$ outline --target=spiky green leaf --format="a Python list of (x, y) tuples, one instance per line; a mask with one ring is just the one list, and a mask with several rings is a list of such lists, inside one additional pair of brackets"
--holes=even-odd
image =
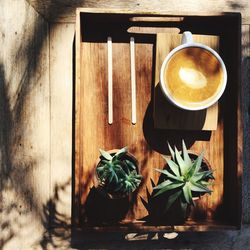
[(165, 206), (165, 211), (167, 211), (173, 204), (176, 200), (177, 200), (178, 196), (179, 198), (182, 192), (182, 190), (180, 190), (174, 193), (170, 196), (169, 196), (166, 207)]
[(176, 176), (180, 176), (180, 172), (179, 167), (176, 163), (171, 160), (168, 159), (167, 163), (171, 170)]
[(171, 179), (173, 179), (181, 182), (184, 180), (179, 176), (175, 176), (167, 171), (168, 170), (156, 169), (155, 170), (165, 175)]
[(188, 181), (182, 188), (185, 199), (188, 204), (193, 204), (192, 195), (190, 185)]
[(135, 178), (136, 178), (140, 180), (142, 179), (142, 176), (137, 174), (136, 173)]
[(176, 147), (175, 148), (175, 154), (176, 160), (179, 166), (180, 166), (181, 174), (184, 175), (186, 174), (189, 169), (190, 166), (185, 163)]
[(188, 178), (188, 180), (192, 179), (193, 176), (195, 172), (197, 164), (198, 159), (196, 159), (192, 164), (185, 176), (187, 180)]
[(155, 189), (160, 189), (164, 187), (173, 183), (172, 181), (168, 180), (161, 182), (160, 184), (152, 188)]
[(114, 178), (114, 182), (117, 183), (118, 183), (118, 177), (116, 172), (115, 171)]
[(213, 182), (203, 181), (199, 181), (200, 184), (206, 187), (213, 185)]
[(183, 154), (185, 163), (190, 166), (191, 164), (192, 166), (192, 162), (187, 151), (187, 150), (184, 140), (182, 140), (182, 142)]
[(175, 155), (174, 151), (170, 145), (168, 141), (168, 147), (173, 161), (175, 161)]
[(110, 161), (112, 160), (112, 156), (107, 152), (101, 149), (99, 149), (100, 154), (107, 160)]
[(96, 168), (96, 173), (97, 171), (98, 176), (101, 176), (104, 171), (104, 166), (99, 166), (101, 167)]
[(184, 196), (181, 196), (180, 199), (180, 203), (183, 215), (184, 214), (185, 216), (187, 208), (187, 204), (185, 200)]
[[(173, 184), (166, 185), (160, 189), (157, 193), (154, 194), (154, 198), (155, 197), (161, 194), (170, 190), (172, 190), (180, 187), (184, 185), (184, 183), (171, 183)], [(154, 189), (156, 189), (155, 187)]]
[(105, 159), (102, 159), (100, 162), (100, 164), (105, 164), (110, 163), (110, 161)]
[[(213, 171), (211, 170), (207, 170), (209, 171), (204, 171), (195, 173), (192, 177), (191, 179), (193, 183), (194, 182), (195, 182), (206, 179), (206, 178), (213, 179), (214, 179), (213, 174)], [(211, 178), (212, 176), (213, 178)]]
[(109, 180), (108, 178), (109, 183), (111, 183), (114, 177), (115, 175), (116, 177), (116, 175), (114, 171), (111, 171), (110, 175), (109, 176)]
[(211, 190), (210, 190), (201, 184), (197, 183), (194, 183), (190, 182), (189, 184), (191, 191), (198, 192), (207, 193), (211, 193)]
[(114, 156), (113, 155), (113, 159), (119, 159), (128, 152), (128, 150), (127, 146), (123, 148), (118, 150)]
[(126, 160), (125, 161), (125, 162), (128, 166), (130, 169), (131, 170), (136, 170), (136, 166), (132, 161)]
[(123, 169), (121, 165), (121, 162), (117, 161), (116, 163), (112, 163), (113, 167), (116, 171), (123, 171)]
[(200, 170), (202, 162), (202, 161), (204, 154), (204, 150), (198, 157), (196, 160), (196, 167), (194, 171), (194, 173), (196, 173)]

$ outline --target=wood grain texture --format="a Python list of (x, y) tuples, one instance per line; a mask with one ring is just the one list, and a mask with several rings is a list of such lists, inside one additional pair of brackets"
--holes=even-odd
[[(183, 227), (179, 227), (175, 230), (210, 230), (228, 225), (235, 228), (240, 226), (240, 219), (237, 215), (241, 213), (239, 201), (240, 193), (240, 176), (241, 166), (236, 163), (241, 161), (240, 154), (237, 150), (238, 144), (236, 139), (242, 135), (237, 133), (237, 119), (240, 119), (240, 110), (237, 114), (237, 95), (233, 96), (229, 93), (238, 93), (239, 75), (239, 66), (240, 31), (239, 27), (240, 21), (237, 16), (231, 17), (185, 17), (182, 22), (177, 25), (184, 30), (189, 30), (194, 33), (216, 35), (220, 35), (220, 53), (228, 69), (229, 77), (228, 86), (222, 99), (217, 130), (210, 132), (191, 132), (154, 129), (152, 115), (153, 109), (151, 89), (154, 85), (153, 72), (155, 37), (149, 34), (147, 35), (135, 34), (137, 93), (137, 125), (132, 125), (130, 120), (131, 110), (129, 47), (129, 35), (127, 29), (130, 15), (86, 14), (79, 15), (81, 25), (78, 29), (76, 51), (77, 58), (76, 87), (78, 91), (76, 97), (76, 135), (77, 157), (75, 162), (76, 182), (79, 186), (76, 189), (75, 199), (79, 198), (80, 206), (78, 222), (84, 227), (99, 231), (106, 230), (112, 230), (112, 226), (105, 226), (89, 227), (89, 207), (93, 183), (92, 179), (99, 148), (109, 149), (122, 147), (128, 145), (130, 151), (139, 159), (141, 172), (144, 178), (142, 186), (129, 202), (129, 210), (123, 223), (117, 226), (117, 230), (125, 231), (134, 230), (134, 222), (146, 216), (148, 212), (143, 204), (142, 199), (147, 202), (149, 194), (152, 190), (151, 180), (157, 184), (159, 176), (154, 170), (155, 167), (164, 167), (160, 153), (168, 154), (166, 140), (180, 148), (181, 139), (185, 140), (189, 148), (197, 152), (205, 148), (207, 158), (215, 172), (214, 193), (210, 196), (205, 196), (197, 202), (196, 207), (192, 210), (191, 217)], [(106, 39), (109, 34), (113, 38), (114, 87), (114, 124), (108, 125), (107, 117), (107, 56)], [(96, 208), (94, 206), (92, 211), (97, 216), (105, 207), (103, 203)], [(222, 30), (230, 23), (236, 34), (234, 38), (230, 36), (232, 30)], [(92, 29), (94, 29), (98, 35), (93, 35)], [(233, 51), (230, 55), (227, 51)]]
[[(197, 111), (190, 111), (182, 110), (169, 103), (169, 102), (164, 95), (160, 87), (160, 74), (161, 66), (165, 58), (170, 52), (174, 48), (181, 44), (181, 39), (182, 35), (177, 34), (173, 33), (158, 33), (156, 36), (155, 77), (154, 100), (154, 124), (155, 128), (162, 129), (202, 130), (208, 131), (211, 130), (216, 130), (217, 126), (218, 118), (218, 102), (211, 107), (205, 110)], [(212, 48), (218, 52), (219, 50), (219, 38), (215, 36), (211, 36), (193, 35), (193, 41), (199, 43), (204, 44)]]
[[(2, 0), (0, 11), (0, 39), (2, 46), (0, 53), (0, 162), (1, 169), (0, 184), (0, 227), (4, 227), (0, 234), (1, 249), (46, 249), (43, 244), (47, 244), (48, 248), (70, 249), (70, 238), (65, 235), (66, 230), (70, 235), (71, 229), (65, 230), (66, 224), (60, 224), (60, 216), (56, 218), (61, 230), (51, 230), (44, 233), (44, 227), (52, 217), (48, 211), (48, 206), (54, 207), (53, 198), (48, 202), (50, 190), (57, 191), (50, 184), (50, 171), (47, 163), (50, 149), (47, 124), (49, 124), (48, 117), (48, 89), (49, 85), (48, 74), (48, 25), (24, 0)], [(249, 93), (249, 25), (244, 25), (242, 30), (243, 60), (243, 78), (244, 86), (242, 90), (244, 137), (244, 158), (246, 163), (243, 176), (244, 186), (243, 192), (244, 196), (243, 210), (244, 222), (249, 222), (249, 168), (249, 116), (248, 112), (249, 98), (245, 93)], [(179, 243), (184, 249), (190, 238), (194, 248), (201, 248), (210, 241), (211, 248), (225, 247), (224, 242), (229, 242), (228, 249), (232, 244), (238, 249), (244, 249), (248, 248), (249, 228), (244, 228), (238, 238), (238, 232), (216, 233), (208, 234), (196, 244), (198, 235), (193, 234), (183, 238)], [(75, 6), (66, 8), (64, 4), (73, 4), (77, 1), (58, 1), (53, 3), (51, 20), (74, 23), (75, 13)], [(193, 10), (215, 10), (220, 5), (219, 11), (224, 10), (225, 6), (231, 4), (237, 7), (232, 10), (241, 11), (237, 6), (243, 6), (243, 23), (249, 23), (248, 1), (245, 6), (244, 1), (229, 1), (225, 4), (220, 1), (208, 1), (204, 2), (210, 9), (196, 1)], [(55, 165), (51, 162), (51, 168), (58, 169), (58, 162), (69, 162), (71, 141), (56, 144), (60, 132), (56, 131), (52, 151), (56, 153), (55, 158)], [(63, 60), (65, 65), (57, 61), (61, 56), (55, 53), (55, 64), (51, 72), (54, 78), (61, 79), (65, 69), (65, 79), (71, 78), (68, 62), (72, 56), (70, 52), (65, 51)], [(145, 9), (141, 0), (138, 7), (136, 2), (128, 1), (124, 2), (112, 1), (88, 1), (89, 7), (122, 8), (126, 5), (131, 7), (131, 11), (138, 8)], [(62, 41), (53, 44), (56, 51), (60, 51), (60, 47), (70, 49), (74, 34), (69, 32), (70, 27), (64, 24), (58, 25), (54, 34), (60, 37), (66, 34), (67, 45)], [(93, 234), (90, 249), (94, 246), (98, 248), (109, 247), (111, 234), (97, 235)], [(206, 223), (206, 225), (194, 226), (190, 223), (185, 227), (181, 227), (177, 230), (192, 230), (225, 229), (225, 225), (218, 225)], [(69, 114), (65, 112), (64, 121), (60, 114), (54, 113), (55, 117), (53, 123), (56, 130), (56, 119), (60, 128), (64, 122), (66, 133), (70, 133)], [(77, 238), (72, 237), (79, 247), (88, 247), (88, 234), (80, 232)], [(154, 4), (159, 9), (166, 5), (165, 1), (156, 2), (148, 1), (148, 11), (152, 12)], [(46, 1), (37, 1), (37, 10), (42, 13), (46, 6)], [(63, 175), (69, 173), (70, 165), (63, 164)], [(57, 109), (61, 101), (56, 95), (53, 110)], [(169, 28), (154, 27), (153, 32), (164, 32)], [(6, 182), (5, 174), (10, 169), (12, 173), (10, 181)], [(184, 6), (181, 2), (170, 3), (169, 10), (176, 8), (177, 4)], [(52, 192), (52, 197), (61, 199), (61, 193)], [(119, 248), (122, 243), (116, 239), (115, 248)], [(57, 147), (63, 159), (58, 159), (56, 151)], [(229, 52), (233, 51), (229, 37)], [(144, 242), (146, 248), (150, 246), (149, 240)], [(63, 93), (69, 97), (65, 89), (60, 89)], [(65, 200), (69, 200), (70, 192), (66, 192), (67, 196)], [(143, 234), (145, 240), (152, 235)], [(57, 68), (57, 62), (62, 66), (62, 70)], [(240, 142), (241, 138), (239, 136), (239, 154), (241, 151)], [(54, 86), (58, 86), (58, 81), (54, 79)], [(161, 245), (163, 249), (166, 243), (164, 239)], [(62, 179), (58, 170), (59, 184)], [(141, 242), (132, 246), (141, 247)], [(70, 92), (72, 86), (65, 85)], [(57, 190), (65, 190), (60, 185)], [(70, 207), (60, 210), (69, 211)], [(99, 241), (101, 237), (106, 243)], [(229, 182), (230, 192), (233, 191)], [(75, 201), (80, 199), (75, 195)], [(233, 211), (228, 206), (229, 213)], [(56, 173), (53, 178), (55, 184)], [(235, 227), (228, 226), (228, 228), (234, 229)], [(214, 26), (220, 26), (219, 22)], [(141, 29), (147, 33), (147, 29)], [(228, 142), (234, 144), (234, 140)], [(166, 228), (160, 228), (164, 232)], [(10, 103), (11, 109), (7, 108)], [(151, 243), (152, 248), (156, 245)], [(173, 242), (172, 248), (176, 247)], [(187, 0), (185, 4), (190, 4)], [(64, 135), (69, 138), (69, 134)], [(33, 162), (34, 158), (38, 162)], [(84, 6), (79, 0), (81, 6)]]
[(57, 186), (65, 185), (65, 190), (62, 191), (60, 195), (60, 201), (57, 205), (56, 211), (63, 215), (63, 219), (65, 222), (70, 224), (71, 214), (71, 197), (72, 155), (72, 106), (73, 101), (72, 98), (73, 86), (72, 82), (73, 76), (73, 44), (75, 28), (75, 24), (64, 24), (52, 23), (50, 26), (50, 85), (51, 111), (51, 115), (50, 119), (51, 125), (51, 176), (50, 183), (51, 189), (50, 194), (52, 198)]
[(184, 0), (178, 1), (172, 0), (168, 1), (160, 0), (155, 1), (145, 0), (136, 1), (130, 0), (125, 1), (105, 0), (77, 0), (72, 2), (71, 0), (58, 1), (54, 0), (46, 0), (42, 1), (36, 0), (27, 0), (36, 10), (48, 20), (52, 21), (69, 22), (75, 22), (75, 9), (79, 7), (91, 8), (110, 9), (121, 9), (132, 12), (141, 11), (152, 13), (165, 12), (176, 14), (182, 12), (190, 13), (194, 12), (199, 13), (205, 12), (209, 13), (234, 12), (241, 12), (242, 14), (244, 24), (250, 24), (250, 6), (249, 1), (245, 0), (236, 1), (218, 0), (220, 1), (212, 0), (206, 1), (198, 0), (200, 1), (190, 0), (186, 1)]
[(9, 1), (1, 1), (0, 24), (2, 51), (0, 61), (0, 140), (1, 191), (2, 195), (0, 225), (1, 229), (0, 238), (0, 249), (26, 249), (41, 237), (44, 227), (48, 225), (46, 218), (48, 210), (47, 203), (49, 199), (50, 177), (50, 117), (49, 94), (49, 57), (48, 24), (24, 0)]
[[(79, 224), (80, 212), (80, 184), (82, 165), (82, 157), (81, 150), (82, 140), (83, 138), (79, 136), (76, 136), (76, 132), (73, 134), (75, 142), (74, 151), (74, 158), (75, 162), (79, 162), (79, 168), (74, 167), (75, 176), (74, 195), (74, 199), (71, 204), (74, 204), (73, 209), (72, 220), (75, 224)], [(75, 88), (73, 92), (73, 93), (75, 97), (75, 103), (74, 107), (75, 115), (74, 120), (75, 118), (75, 130), (73, 131), (82, 131), (82, 126), (81, 117), (77, 114), (81, 114), (81, 105), (76, 104), (76, 100), (78, 100), (82, 99), (81, 94), (82, 93), (81, 88), (81, 83), (80, 85), (81, 77), (80, 67), (81, 63), (81, 53), (75, 53), (75, 71), (76, 69), (75, 75), (76, 79), (75, 80)], [(80, 13), (78, 10), (76, 16), (75, 40), (75, 51), (81, 51), (81, 30)]]

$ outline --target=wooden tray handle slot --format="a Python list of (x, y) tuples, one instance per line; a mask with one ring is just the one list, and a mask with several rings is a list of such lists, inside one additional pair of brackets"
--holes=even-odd
[(169, 27), (146, 27), (132, 26), (127, 29), (128, 34), (129, 33), (136, 34), (149, 34), (166, 33), (173, 33), (178, 34), (180, 33), (180, 29), (179, 28)]
[(136, 16), (138, 17), (133, 17), (129, 18), (129, 21), (132, 22), (182, 22), (184, 19), (184, 17), (162, 17), (158, 16), (160, 17), (144, 16)]

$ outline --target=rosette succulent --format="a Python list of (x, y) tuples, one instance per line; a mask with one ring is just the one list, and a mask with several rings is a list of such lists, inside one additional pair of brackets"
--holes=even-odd
[(99, 180), (99, 185), (106, 191), (111, 194), (115, 194), (128, 195), (136, 190), (139, 186), (142, 180), (142, 176), (138, 174), (138, 168), (136, 160), (128, 153), (127, 147), (125, 147), (112, 154), (108, 152), (100, 149), (100, 161), (97, 166), (96, 170), (97, 176)]
[(213, 171), (207, 168), (204, 168), (203, 159), (203, 152), (195, 159), (191, 158), (188, 152), (184, 141), (182, 141), (182, 154), (175, 148), (174, 151), (168, 143), (168, 145), (171, 155), (171, 160), (165, 156), (163, 156), (167, 163), (167, 168), (162, 170), (157, 168), (156, 171), (160, 172), (164, 178), (162, 182), (155, 187), (153, 196), (155, 197), (160, 195), (164, 193), (169, 193), (166, 206), (165, 211), (167, 211), (176, 201), (180, 203), (182, 209), (185, 211), (188, 205), (194, 205), (194, 198), (206, 193), (211, 194), (212, 191), (208, 188), (211, 184), (210, 180), (214, 179)]

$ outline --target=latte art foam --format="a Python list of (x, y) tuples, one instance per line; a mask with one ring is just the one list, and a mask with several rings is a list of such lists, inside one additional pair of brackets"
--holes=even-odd
[(165, 84), (168, 91), (174, 100), (185, 105), (193, 106), (202, 104), (203, 105), (207, 103), (217, 95), (222, 85), (223, 81), (223, 71), (221, 67), (220, 63), (216, 57), (210, 52), (205, 49), (197, 47), (188, 47), (182, 49), (178, 51), (171, 57), (166, 66), (165, 71)]
[(195, 89), (199, 89), (204, 88), (207, 84), (207, 80), (205, 76), (199, 71), (191, 68), (187, 68), (181, 67), (179, 71), (179, 77), (182, 81), (185, 84), (189, 87)]

